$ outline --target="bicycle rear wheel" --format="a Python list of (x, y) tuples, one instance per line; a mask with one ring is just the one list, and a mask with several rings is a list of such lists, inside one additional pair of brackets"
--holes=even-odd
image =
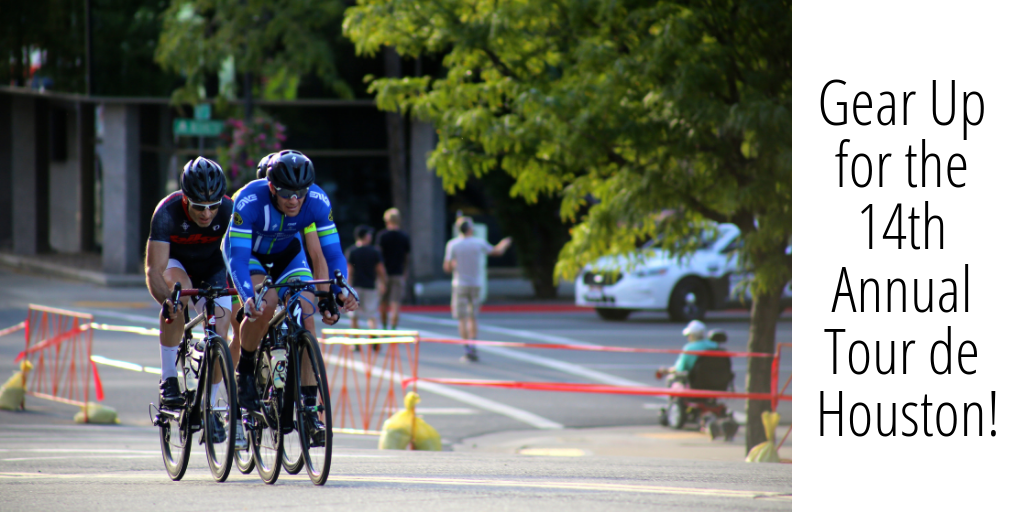
[[(222, 338), (216, 336), (207, 340), (205, 356), (207, 362), (204, 376), (202, 405), (203, 409), (203, 439), (206, 446), (206, 453), (211, 473), (217, 482), (223, 482), (230, 472), (234, 451), (234, 438), (237, 420), (235, 412), (236, 400), (236, 387), (233, 377), (233, 364), (228, 346)], [(213, 384), (218, 378), (221, 384), (217, 387), (216, 396), (212, 392)]]
[(260, 404), (266, 422), (260, 421), (259, 427), (251, 432), (250, 445), (257, 470), (262, 480), (269, 485), (275, 483), (279, 476), (283, 457), (283, 444), (279, 429), (280, 425), (279, 416), (282, 407), (280, 407), (282, 393), (275, 388), (270, 378), (270, 354), (265, 350), (261, 350), (257, 359), (256, 378), (256, 384), (260, 397)]
[(299, 432), (299, 412), (298, 407), (292, 407), (293, 425), (293, 429), (287, 434), (283, 436), (282, 461), (282, 465), (287, 473), (293, 475), (297, 474), (304, 468), (304, 460), (302, 454), (301, 440)]
[(190, 420), (190, 402), (186, 404), (178, 419), (164, 416), (160, 428), (160, 445), (163, 461), (168, 474), (173, 481), (178, 481), (183, 477), (187, 469), (190, 454), (192, 431), (189, 424)]
[[(250, 440), (245, 449), (236, 449), (234, 454), (235, 458), (235, 467), (243, 474), (248, 474), (252, 472), (255, 467), (255, 459), (253, 455), (254, 448), (250, 437)], [(249, 438), (248, 432), (246, 437)]]
[[(296, 409), (300, 411), (298, 429), (300, 433), (302, 452), (308, 475), (315, 485), (324, 485), (328, 479), (331, 463), (333, 434), (329, 391), (326, 379), (326, 371), (322, 359), (318, 343), (308, 331), (304, 331), (299, 334), (296, 352), (298, 356), (296, 362), (295, 382), (297, 383), (295, 395)], [(312, 373), (305, 379), (311, 386), (315, 382), (316, 396), (313, 404), (305, 405), (301, 391), (303, 368), (312, 368)]]
[(248, 441), (244, 449), (235, 448), (235, 467), (243, 474), (250, 474), (255, 468), (255, 459), (254, 455), (255, 447), (253, 443), (253, 437), (250, 430), (245, 425), (241, 416), (238, 421), (246, 430), (245, 434)]

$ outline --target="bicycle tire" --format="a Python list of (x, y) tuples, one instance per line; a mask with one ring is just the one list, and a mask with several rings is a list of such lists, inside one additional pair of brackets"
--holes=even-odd
[[(169, 418), (165, 419), (160, 427), (160, 445), (163, 462), (170, 478), (174, 481), (180, 480), (184, 475), (187, 469), (190, 455), (192, 436), (192, 430), (190, 425), (191, 411), (191, 401), (187, 401), (180, 415), (180, 420)], [(188, 392), (183, 389), (182, 393), (188, 398)], [(185, 364), (183, 360), (179, 365)], [(183, 422), (185, 427), (181, 428)]]
[(255, 468), (255, 462), (253, 454), (253, 445), (248, 431), (245, 436), (249, 440), (245, 449), (243, 450), (235, 449), (235, 466), (237, 470), (243, 474), (250, 474)]
[[(211, 473), (217, 482), (224, 482), (229, 475), (234, 457), (234, 438), (237, 421), (237, 416), (234, 412), (237, 404), (236, 385), (233, 378), (233, 363), (227, 343), (217, 335), (207, 340), (205, 354), (206, 362), (202, 385), (203, 393), (202, 401), (203, 435), (208, 463)], [(211, 395), (213, 380), (218, 369), (222, 378), (216, 397)], [(224, 439), (217, 443), (214, 439), (214, 425), (218, 421), (223, 429)]]
[[(298, 335), (298, 342), (296, 346), (296, 369), (301, 369), (303, 360), (308, 358), (313, 371), (317, 389), (316, 411), (306, 411), (301, 393), (301, 370), (294, 372), (296, 409), (300, 409), (298, 429), (300, 433), (302, 452), (309, 478), (316, 485), (325, 485), (329, 475), (332, 455), (332, 440), (333, 436), (330, 394), (326, 378), (326, 371), (317, 340), (307, 331), (301, 331)], [(312, 446), (310, 432), (313, 428), (311, 414), (315, 414), (324, 427), (324, 446)]]
[[(279, 429), (279, 422), (272, 420), (274, 424), (260, 422), (259, 427), (253, 430), (250, 435), (250, 446), (255, 447), (252, 451), (256, 468), (262, 480), (267, 484), (274, 484), (279, 477), (283, 458), (283, 444)], [(270, 355), (266, 350), (261, 349), (257, 358), (256, 373), (257, 389), (260, 395), (260, 404), (263, 409), (264, 416), (269, 420), (276, 418), (281, 408), (279, 406), (281, 393), (276, 390), (269, 378)]]
[(302, 455), (301, 440), (298, 427), (299, 423), (298, 407), (292, 407), (293, 424), (294, 426), (291, 432), (283, 436), (282, 461), (282, 465), (285, 471), (291, 475), (297, 475), (304, 467), (304, 460)]

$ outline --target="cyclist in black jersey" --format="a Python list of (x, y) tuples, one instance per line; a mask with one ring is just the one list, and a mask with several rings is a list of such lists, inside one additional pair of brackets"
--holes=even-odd
[[(180, 177), (181, 191), (172, 193), (159, 203), (153, 214), (146, 254), (146, 282), (152, 297), (158, 302), (167, 305), (172, 322), (168, 324), (160, 319), (161, 368), (160, 401), (162, 406), (172, 408), (184, 406), (184, 399), (179, 386), (175, 364), (178, 346), (183, 333), (183, 317), (170, 302), (171, 290), (176, 282), (184, 288), (192, 288), (206, 284), (216, 287), (226, 287), (226, 267), (220, 252), (220, 243), (229, 226), (234, 203), (226, 194), (226, 180), (220, 165), (200, 156), (186, 164)], [(216, 332), (226, 339), (229, 323), (225, 317), (231, 308), (229, 296), (216, 299), (217, 315)]]

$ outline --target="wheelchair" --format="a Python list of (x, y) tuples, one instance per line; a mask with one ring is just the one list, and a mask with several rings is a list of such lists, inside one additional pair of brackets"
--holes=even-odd
[[(698, 398), (670, 396), (667, 405), (659, 410), (658, 417), (660, 425), (682, 430), (686, 425), (693, 424), (698, 426), (700, 431), (710, 436), (712, 440), (722, 438), (726, 441), (732, 441), (738, 431), (739, 425), (726, 405), (713, 398)], [(700, 356), (689, 372), (678, 373), (672, 369), (662, 369), (655, 374), (658, 379), (665, 375), (669, 389), (692, 389), (722, 391), (733, 391), (734, 374), (731, 369), (731, 361), (729, 357)]]

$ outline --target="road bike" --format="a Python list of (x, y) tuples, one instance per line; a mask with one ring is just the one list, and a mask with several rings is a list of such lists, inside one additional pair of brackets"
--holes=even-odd
[[(236, 405), (236, 385), (233, 376), (234, 366), (228, 345), (215, 331), (217, 320), (214, 299), (236, 294), (235, 289), (210, 287), (182, 290), (180, 283), (175, 283), (170, 301), (176, 313), (180, 297), (192, 297), (205, 299), (203, 311), (190, 321), (187, 307), (182, 306), (185, 325), (175, 364), (181, 376), (178, 381), (184, 383), (182, 392), (186, 404), (178, 410), (150, 404), (151, 421), (160, 428), (160, 446), (165, 467), (171, 479), (177, 481), (183, 477), (188, 465), (193, 434), (201, 431), (200, 444), (205, 445), (207, 460), (212, 474), (218, 483), (225, 481), (230, 471), (235, 449), (235, 434), (238, 417)], [(194, 337), (191, 330), (202, 322), (203, 334), (200, 340)], [(161, 316), (169, 323), (169, 307), (166, 303)]]
[[(304, 466), (311, 481), (318, 486), (327, 482), (330, 468), (333, 436), (331, 416), (331, 404), (325, 368), (316, 337), (304, 328), (302, 302), (308, 302), (322, 312), (326, 310), (337, 316), (339, 309), (332, 292), (313, 290), (315, 284), (335, 284), (359, 299), (337, 270), (334, 279), (301, 281), (296, 279), (277, 284), (269, 277), (257, 289), (255, 303), (260, 304), (268, 290), (287, 288), (285, 299), (269, 322), (268, 330), (256, 352), (255, 381), (258, 398), (255, 410), (242, 409), (242, 420), (249, 439), (248, 452), (264, 483), (273, 484), (278, 479), (282, 466), (287, 464), (286, 471), (297, 473)], [(315, 305), (299, 292), (310, 291), (321, 300)], [(286, 450), (285, 439), (297, 432), (298, 442)]]

